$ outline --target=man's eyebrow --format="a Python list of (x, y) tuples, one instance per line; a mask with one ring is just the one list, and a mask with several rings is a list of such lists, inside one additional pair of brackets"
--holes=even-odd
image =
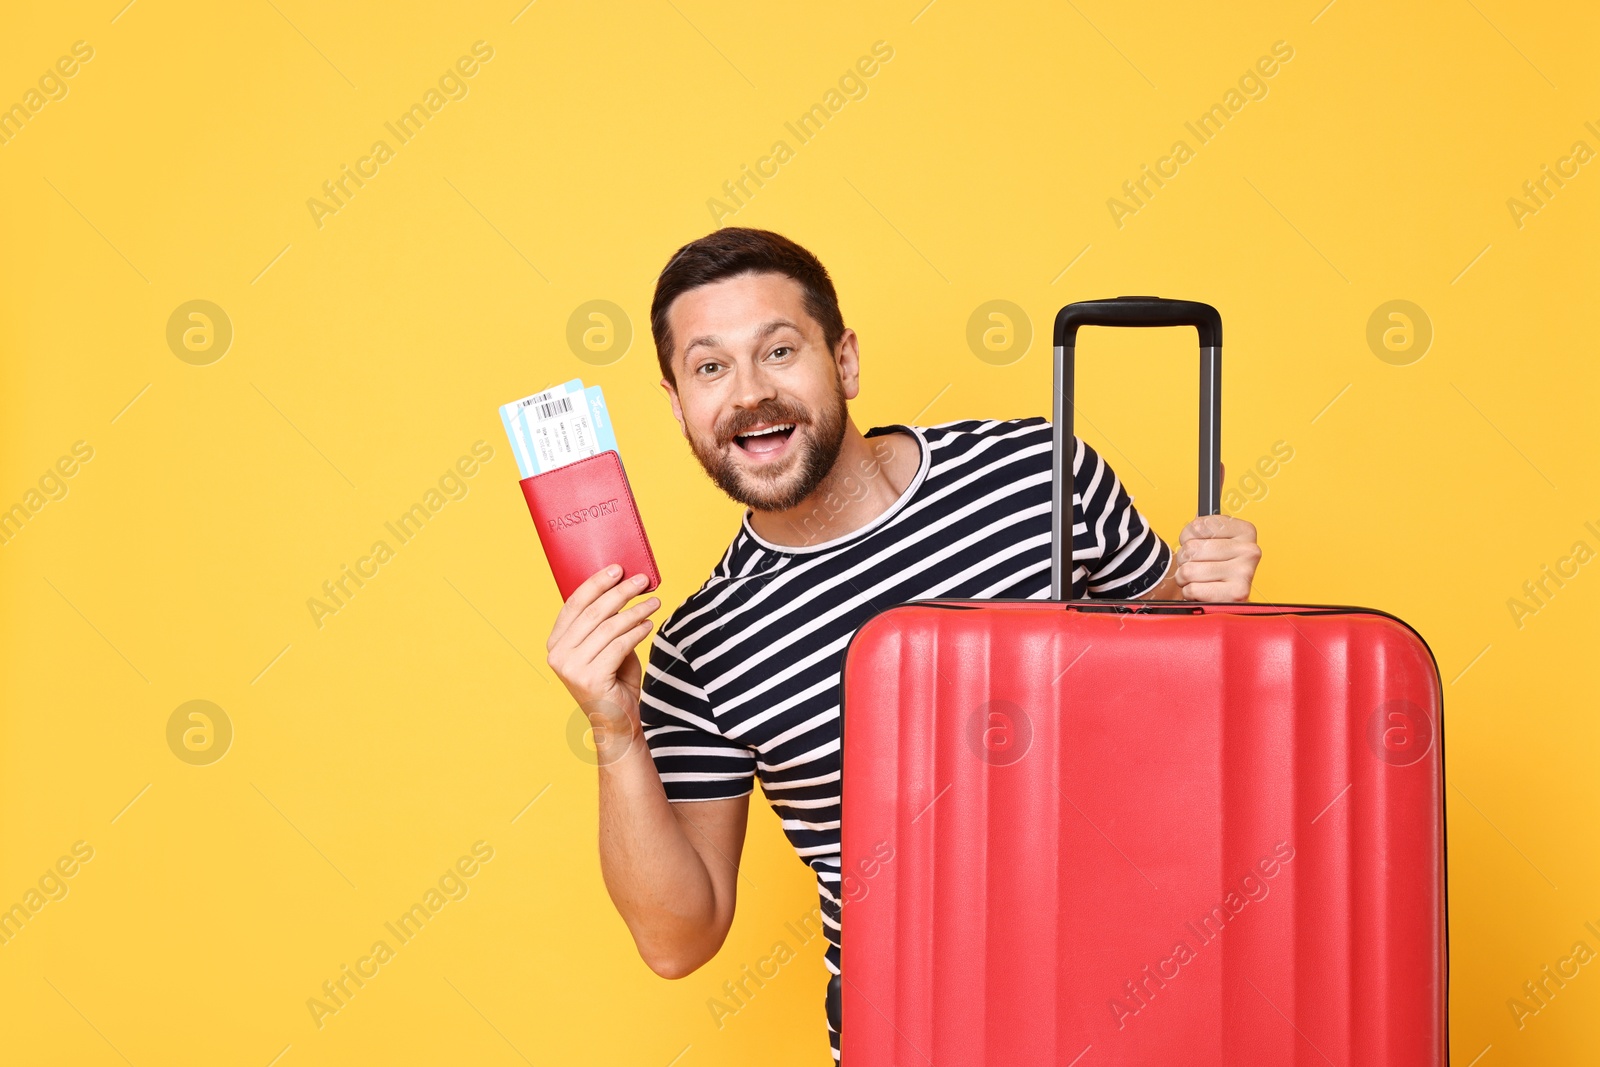
[[(707, 347), (720, 350), (723, 346), (721, 339), (715, 335), (702, 335), (689, 341), (684, 350), (683, 363), (687, 364), (694, 350), (698, 347)], [(763, 340), (779, 330), (787, 328), (803, 335), (803, 332), (797, 324), (785, 319), (774, 319), (763, 324), (758, 331), (756, 337), (757, 341)]]

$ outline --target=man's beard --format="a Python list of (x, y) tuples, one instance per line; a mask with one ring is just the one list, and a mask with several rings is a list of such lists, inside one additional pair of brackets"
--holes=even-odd
[[(715, 442), (708, 446), (691, 434), (691, 449), (711, 480), (732, 499), (757, 511), (782, 511), (795, 507), (813, 493), (832, 470), (842, 446), (848, 404), (841, 387), (835, 379), (834, 404), (820, 412), (814, 423), (807, 409), (775, 398), (752, 410), (741, 410), (718, 427)], [(757, 425), (794, 423), (788, 447), (791, 454), (774, 465), (742, 465), (733, 451), (740, 449), (733, 437)]]

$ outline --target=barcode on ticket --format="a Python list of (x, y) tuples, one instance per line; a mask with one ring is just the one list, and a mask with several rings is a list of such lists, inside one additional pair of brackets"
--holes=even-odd
[(541, 402), (531, 399), (525, 402), (532, 405), (536, 419), (543, 420), (550, 419), (573, 410), (572, 400), (570, 396), (561, 396), (553, 399)]

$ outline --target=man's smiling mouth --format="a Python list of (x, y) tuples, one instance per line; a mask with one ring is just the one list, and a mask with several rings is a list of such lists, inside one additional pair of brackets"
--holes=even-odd
[(776, 453), (783, 450), (793, 433), (796, 424), (786, 422), (747, 431), (734, 437), (734, 441), (747, 455), (760, 456)]

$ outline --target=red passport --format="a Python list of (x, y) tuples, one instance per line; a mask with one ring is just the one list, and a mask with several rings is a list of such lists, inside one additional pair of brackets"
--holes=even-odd
[(575, 589), (595, 573), (612, 564), (622, 564), (624, 579), (641, 572), (650, 579), (644, 593), (660, 586), (659, 573), (618, 453), (609, 450), (524, 479), (520, 483), (563, 601), (569, 598)]

